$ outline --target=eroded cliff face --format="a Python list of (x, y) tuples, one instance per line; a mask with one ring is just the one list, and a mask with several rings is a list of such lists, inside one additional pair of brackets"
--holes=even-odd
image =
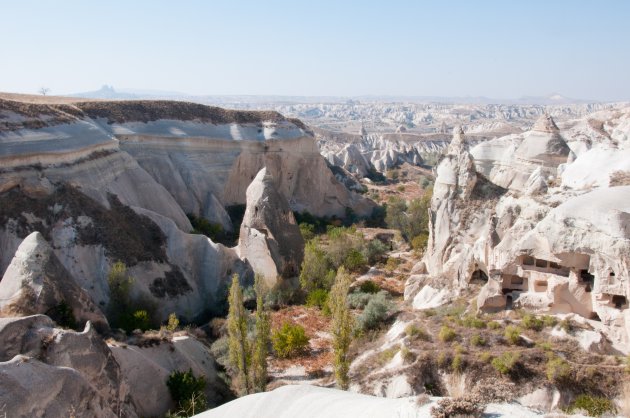
[[(627, 142), (609, 140), (596, 144), (576, 158), (569, 158), (572, 151), (551, 118), (544, 115), (531, 131), (517, 137), (512, 135), (483, 143), (469, 151), (457, 132), (447, 154), (439, 165), (431, 207), (430, 238), (425, 256), (408, 283), (405, 295), (419, 309), (446, 302), (473, 283), (483, 285), (477, 303), (480, 310), (494, 311), (521, 307), (535, 312), (575, 313), (591, 321), (594, 329), (601, 329), (620, 351), (630, 352), (630, 311), (628, 303), (630, 296), (630, 187), (622, 180), (630, 168), (630, 160), (619, 161), (610, 168), (603, 167), (602, 155), (626, 155)], [(624, 117), (617, 114), (602, 125), (607, 127), (604, 132), (615, 133), (617, 138), (628, 138), (620, 130), (627, 129)], [(583, 172), (578, 176), (571, 166), (578, 163), (585, 171), (590, 162), (591, 170), (603, 169), (601, 173)]]
[[(226, 231), (233, 228), (224, 206), (246, 203), (246, 189), (263, 166), (273, 176), (276, 189), (291, 210), (307, 211), (320, 216), (344, 216), (348, 207), (361, 215), (370, 215), (374, 204), (360, 195), (350, 191), (337, 181), (319, 153), (312, 135), (300, 121), (286, 119), (276, 112), (240, 112), (182, 102), (81, 102), (59, 105), (40, 105), (0, 100), (0, 267), (3, 274), (23, 239), (32, 232), (39, 231), (65, 269), (102, 309), (109, 303), (107, 275), (114, 261), (123, 261), (134, 278), (133, 297), (146, 298), (158, 305), (158, 315), (162, 320), (172, 311), (189, 320), (222, 309), (226, 284), (232, 274), (238, 273), (244, 281), (251, 280), (253, 270), (248, 263), (241, 260), (237, 252), (200, 235), (189, 235), (192, 228), (186, 214), (191, 213), (222, 225)], [(277, 256), (279, 274), (290, 270)]]

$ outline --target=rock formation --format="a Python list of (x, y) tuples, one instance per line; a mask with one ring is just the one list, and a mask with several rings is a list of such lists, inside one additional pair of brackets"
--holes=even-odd
[(87, 321), (91, 321), (100, 331), (108, 328), (107, 320), (101, 311), (94, 303), (91, 298), (74, 280), (59, 261), (48, 244), (39, 232), (32, 232), (20, 245), (12, 261), (0, 282), (0, 308), (5, 314), (45, 314), (59, 321), (64, 314), (69, 315), (66, 321), (77, 322), (76, 326), (83, 327)]
[(21, 318), (0, 318), (0, 372), (1, 378), (0, 402), (8, 416), (68, 416), (74, 413), (78, 416), (117, 417), (135, 417), (136, 414), (128, 396), (129, 388), (123, 378), (119, 367), (107, 346), (88, 322), (83, 333), (58, 329), (48, 317), (40, 315)]
[[(630, 187), (622, 181), (606, 181), (615, 173), (629, 171), (630, 160), (621, 161), (628, 150), (625, 144), (606, 141), (580, 153), (575, 160), (569, 158), (571, 152), (554, 121), (544, 115), (530, 131), (520, 135), (511, 135), (479, 144), (469, 154), (456, 134), (438, 169), (431, 206), (430, 239), (423, 261), (409, 281), (405, 296), (420, 308), (426, 308), (428, 295), (445, 285), (449, 290), (441, 304), (458, 295), (458, 291), (474, 283), (483, 285), (477, 300), (479, 310), (494, 311), (519, 307), (535, 312), (574, 313), (600, 327), (617, 350), (630, 351), (630, 312), (628, 301), (630, 294), (629, 262), (630, 258), (630, 205)], [(617, 113), (603, 124), (608, 133), (628, 129)], [(605, 169), (605, 156), (611, 156), (612, 169)], [(586, 161), (593, 161), (592, 172)]]
[(262, 273), (268, 284), (273, 285), (278, 277), (289, 278), (298, 276), (303, 256), (304, 242), (292, 212), (285, 198), (277, 191), (274, 179), (267, 169), (262, 168), (247, 189), (247, 205), (245, 215), (241, 226), (238, 251), (241, 258), (248, 261), (255, 272)]

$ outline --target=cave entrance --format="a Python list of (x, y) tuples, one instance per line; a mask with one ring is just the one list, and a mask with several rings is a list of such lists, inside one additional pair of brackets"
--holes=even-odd
[(484, 284), (488, 282), (488, 277), (486, 273), (482, 270), (480, 269), (476, 269), (472, 274), (470, 282), (473, 283), (477, 283)]
[(615, 308), (619, 309), (623, 309), (627, 307), (627, 299), (625, 296), (621, 295), (613, 295), (611, 299), (611, 301), (615, 307)]

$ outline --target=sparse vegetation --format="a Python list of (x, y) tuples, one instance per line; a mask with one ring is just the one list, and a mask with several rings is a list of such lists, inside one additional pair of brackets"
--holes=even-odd
[(470, 340), (471, 345), (476, 346), (484, 346), (486, 345), (486, 341), (480, 334), (476, 334), (472, 336)]
[(367, 330), (374, 329), (380, 326), (394, 308), (394, 305), (388, 297), (388, 292), (380, 292), (371, 297), (364, 310), (358, 319), (358, 323), (361, 330)]
[(229, 303), (229, 311), (227, 321), (228, 336), (229, 356), (229, 364), (232, 371), (232, 381), (237, 391), (243, 394), (247, 394), (251, 393), (251, 383), (249, 377), (250, 355), (250, 348), (247, 332), (247, 313), (243, 305), (243, 296), (238, 275), (233, 275), (228, 299)]
[(306, 305), (312, 307), (316, 307), (322, 310), (330, 312), (328, 308), (327, 309), (327, 304), (329, 292), (324, 289), (316, 289), (307, 294)]
[(166, 328), (168, 331), (173, 332), (179, 327), (179, 320), (176, 314), (174, 313), (170, 313), (168, 319), (168, 324), (167, 322)]
[(560, 383), (567, 380), (571, 375), (572, 369), (569, 363), (565, 360), (557, 356), (551, 355), (549, 359), (546, 364), (546, 374), (549, 381), (555, 383)]
[(144, 331), (151, 329), (153, 306), (147, 302), (131, 298), (131, 290), (134, 280), (127, 272), (127, 268), (125, 264), (121, 262), (116, 262), (112, 266), (108, 275), (108, 282), (110, 293), (110, 299), (108, 307), (108, 318), (113, 327), (117, 327), (122, 329), (129, 333), (137, 329)]
[(607, 413), (614, 413), (616, 410), (615, 406), (612, 400), (606, 398), (593, 396), (586, 394), (581, 394), (566, 408), (566, 412), (571, 414), (575, 412), (584, 411), (590, 416), (595, 417), (599, 417)]
[(481, 416), (485, 408), (485, 404), (473, 394), (469, 394), (456, 398), (446, 398), (440, 399), (437, 403), (437, 405), (431, 408), (431, 418), (445, 418), (468, 417), (476, 418)]
[(405, 327), (405, 332), (407, 336), (413, 339), (418, 339), (424, 341), (430, 341), (430, 337), (425, 330), (414, 324), (410, 324)]

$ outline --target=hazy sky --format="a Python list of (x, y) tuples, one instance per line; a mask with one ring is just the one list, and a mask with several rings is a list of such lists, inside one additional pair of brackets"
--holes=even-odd
[(105, 83), (118, 88), (154, 89), (199, 94), (356, 95), (394, 95), (479, 96), (511, 98), (557, 92), (569, 97), (604, 100), (630, 100), (630, 1), (597, 0), (407, 1), (396, 0), (236, 1), (131, 1), (56, 1), (0, 0), (0, 91), (35, 93), (40, 86), (50, 87), (52, 95), (95, 90)]

